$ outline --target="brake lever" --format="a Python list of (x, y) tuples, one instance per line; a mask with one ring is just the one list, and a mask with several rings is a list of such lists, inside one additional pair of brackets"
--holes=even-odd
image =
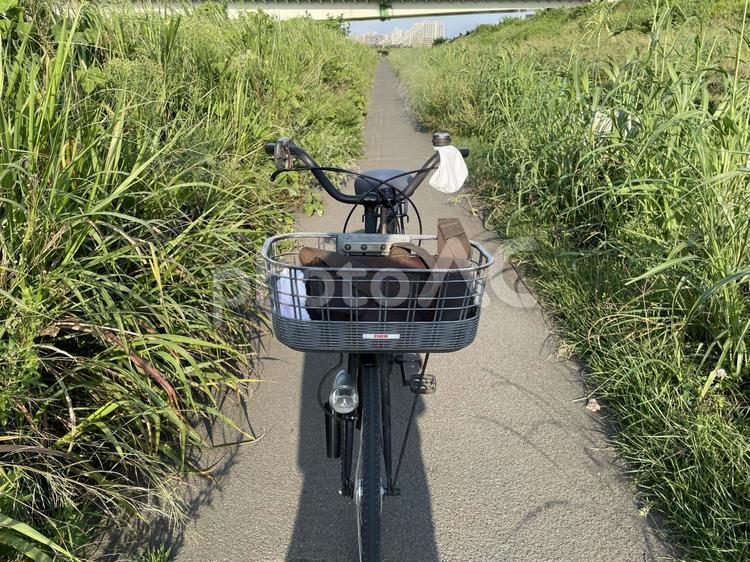
[(289, 145), (293, 143), (290, 138), (282, 137), (276, 141), (274, 148), (273, 159), (275, 167), (280, 171), (287, 171), (294, 168), (294, 158), (289, 149)]

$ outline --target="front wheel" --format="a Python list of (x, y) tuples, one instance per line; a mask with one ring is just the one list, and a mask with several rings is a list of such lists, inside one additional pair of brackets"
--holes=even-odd
[(380, 379), (379, 366), (375, 364), (362, 365), (362, 418), (360, 446), (357, 464), (357, 475), (354, 489), (358, 523), (359, 555), (361, 562), (378, 562), (380, 558), (380, 516), (382, 500), (382, 487), (380, 461), (381, 451), (381, 424)]

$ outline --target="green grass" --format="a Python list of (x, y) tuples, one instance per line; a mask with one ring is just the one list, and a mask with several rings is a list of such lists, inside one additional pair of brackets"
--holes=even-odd
[(254, 281), (256, 250), (267, 235), (289, 228), (288, 209), (303, 204), (313, 211), (317, 201), (299, 177), (272, 185), (263, 140), (292, 135), (327, 162), (348, 163), (361, 148), (361, 125), (376, 56), (346, 39), (336, 24), (299, 20), (280, 23), (260, 14), (231, 21), (213, 4), (176, 17), (119, 10), (100, 11), (87, 3), (74, 15), (45, 2), (5, 0), (0, 8), (0, 559), (68, 560), (91, 557), (95, 543), (115, 527), (147, 522), (158, 515), (178, 519), (183, 511), (177, 492), (184, 475), (206, 470), (193, 462), (195, 449), (206, 445), (194, 426), (203, 419), (235, 425), (218, 411), (217, 397), (254, 379), (254, 357), (245, 335), (256, 328), (235, 311), (214, 303), (215, 271), (234, 269)]
[(139, 558), (137, 562), (167, 562), (171, 557), (171, 552), (169, 548), (165, 547), (161, 547), (159, 548), (150, 550), (146, 552)]
[(618, 428), (617, 445), (638, 484), (646, 509), (659, 514), (665, 529), (684, 558), (692, 560), (746, 560), (750, 555), (750, 372), (747, 355), (750, 344), (750, 101), (748, 33), (745, 0), (718, 2), (635, 2), (603, 3), (484, 28), (434, 50), (394, 51), (389, 57), (405, 81), (414, 112), (428, 128), (453, 130), (472, 144), (475, 191), (491, 223), (505, 236), (534, 236), (539, 250), (515, 257), (527, 265), (546, 308), (558, 318), (561, 334), (574, 352), (588, 363), (593, 394), (604, 399)]

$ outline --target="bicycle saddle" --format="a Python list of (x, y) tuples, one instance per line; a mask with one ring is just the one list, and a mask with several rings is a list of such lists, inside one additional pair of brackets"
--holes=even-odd
[[(413, 176), (409, 175), (401, 175), (400, 177), (390, 180), (393, 176), (397, 176), (405, 172), (397, 169), (375, 169), (362, 172), (366, 177), (357, 177), (354, 184), (354, 187), (356, 195), (363, 195), (375, 187), (383, 184), (387, 180), (389, 185), (394, 187), (399, 190), (404, 190), (409, 184)], [(385, 187), (388, 191), (391, 191), (387, 184)]]

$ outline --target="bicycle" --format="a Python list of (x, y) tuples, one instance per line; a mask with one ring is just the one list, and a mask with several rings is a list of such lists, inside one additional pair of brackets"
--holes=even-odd
[[(426, 371), (430, 353), (458, 351), (472, 343), (476, 334), (487, 273), (494, 259), (480, 244), (472, 241), (466, 261), (446, 267), (426, 249), (437, 242), (437, 237), (422, 234), (422, 220), (411, 196), (441, 160), (438, 151), (417, 170), (376, 169), (358, 173), (338, 168), (318, 166), (308, 153), (289, 139), (283, 138), (264, 146), (277, 168), (272, 177), (288, 171), (309, 171), (331, 197), (352, 207), (341, 233), (296, 233), (276, 235), (266, 240), (262, 248), (274, 335), (280, 342), (298, 351), (339, 352), (339, 363), (322, 377), (318, 389), (318, 400), (325, 415), (327, 457), (341, 459), (341, 495), (354, 499), (356, 509), (360, 561), (373, 562), (380, 559), (380, 518), (384, 496), (399, 496), (398, 478), (419, 395), (435, 393), (436, 379)], [(401, 372), (402, 384), (415, 393), (401, 446), (394, 468), (390, 402), (391, 388), (390, 378), (395, 369)], [(345, 194), (331, 182), (328, 172), (355, 175), (354, 194)], [(363, 207), (364, 233), (345, 232), (356, 207)], [(419, 235), (405, 234), (411, 209), (417, 217)], [(449, 133), (434, 133), (433, 146), (451, 145)], [(302, 258), (321, 255), (333, 263), (321, 262), (305, 265)], [(323, 385), (334, 377), (327, 401), (322, 395)], [(360, 434), (356, 463), (353, 467), (356, 429)], [(393, 261), (393, 252), (398, 251), (402, 261)], [(469, 149), (459, 149), (465, 159)]]

